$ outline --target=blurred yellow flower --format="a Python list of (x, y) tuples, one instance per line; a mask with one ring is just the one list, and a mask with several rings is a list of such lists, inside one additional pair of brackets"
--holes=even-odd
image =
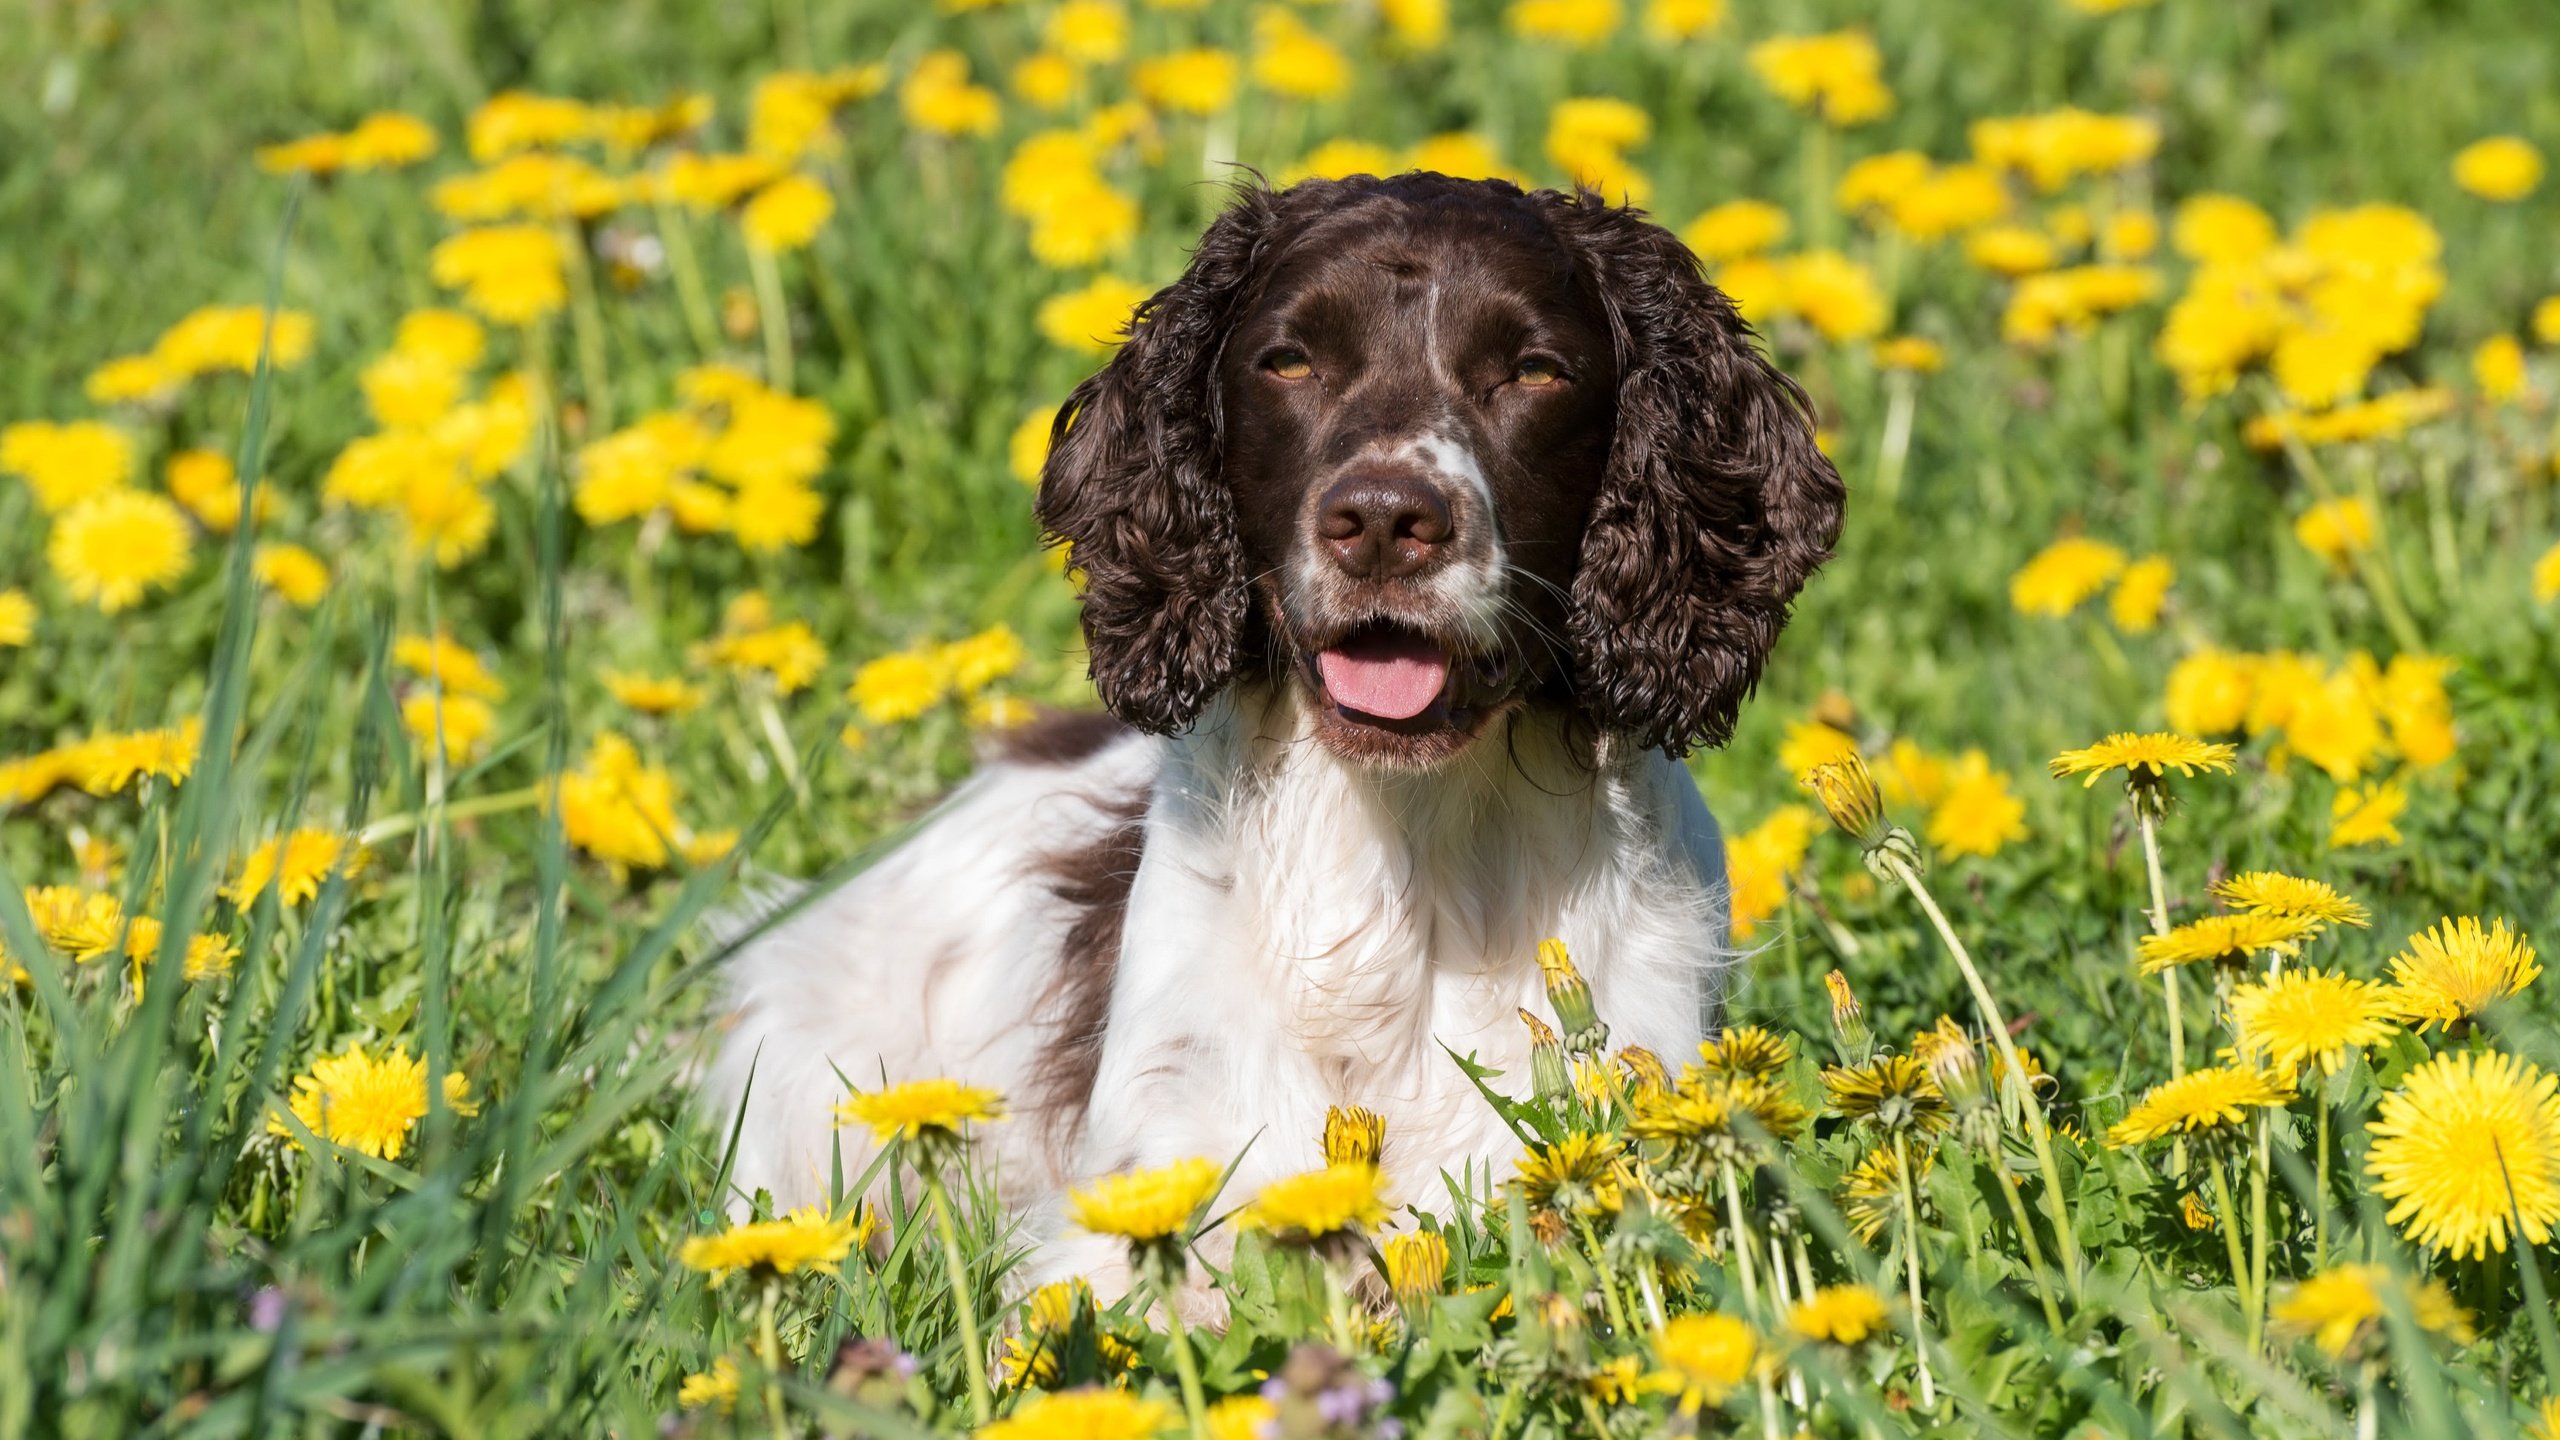
[(1785, 1320), (1790, 1331), (1804, 1339), (1843, 1345), (1855, 1345), (1888, 1329), (1888, 1311), (1883, 1298), (1863, 1283), (1822, 1287), (1788, 1309)]
[(1622, 0), (1511, 0), (1505, 11), (1505, 24), (1512, 33), (1530, 42), (1558, 42), (1573, 48), (1590, 48), (1607, 40), (1623, 24)]
[(1137, 202), (1090, 170), (1065, 171), (1050, 188), (1044, 202), (1031, 217), (1030, 249), (1035, 260), (1050, 268), (1069, 269), (1092, 265), (1126, 251), (1138, 233), (1141, 217)]
[[(1071, 1390), (1034, 1392), (1006, 1416), (977, 1430), (978, 1440), (1152, 1440), (1180, 1422), (1181, 1413), (1162, 1403), (1141, 1398), (1127, 1389), (1081, 1388)], [(1221, 1402), (1221, 1409), (1242, 1405), (1243, 1401)]]
[(1787, 213), (1775, 204), (1755, 199), (1739, 199), (1715, 206), (1698, 216), (1681, 233), (1681, 238), (1703, 261), (1721, 262), (1766, 252), (1785, 238), (1790, 227)]
[(2064, 536), (2043, 549), (2016, 572), (2009, 583), (2012, 606), (2023, 615), (2064, 618), (2121, 574), (2128, 560), (2120, 548), (2080, 536)]
[(1283, 171), (1279, 181), (1284, 185), (1305, 178), (1340, 179), (1354, 175), (1390, 176), (1402, 170), (1394, 151), (1383, 145), (1346, 137), (1339, 137), (1320, 144), (1297, 163)]
[(1991, 768), (1982, 750), (1967, 750), (1946, 778), (1944, 795), (1932, 806), (1924, 836), (1940, 854), (1994, 857), (2004, 845), (2027, 837), (2024, 802), (2011, 792), (2009, 775)]
[(1041, 303), (1035, 320), (1041, 333), (1054, 344), (1072, 350), (1104, 355), (1122, 341), (1124, 328), (1133, 322), (1133, 311), (1153, 292), (1133, 281), (1102, 274), (1082, 288), (1054, 295)]
[(998, 126), (1001, 110), (1000, 100), (992, 91), (969, 82), (970, 60), (957, 49), (934, 50), (919, 58), (899, 92), (900, 109), (910, 124), (925, 133), (950, 136), (991, 134)]
[(1873, 353), (1876, 364), (1882, 369), (1920, 374), (1935, 373), (1944, 367), (1945, 350), (1934, 341), (1919, 336), (1903, 335), (1879, 342)]
[(2544, 171), (2544, 161), (2539, 149), (2522, 137), (2509, 135), (2486, 138), (2465, 147), (2453, 157), (2452, 172), (2458, 186), (2476, 196), (2496, 202), (2510, 202), (2523, 199), (2538, 187)]
[(1988, 271), (2013, 278), (2052, 269), (2058, 262), (2059, 251), (2050, 237), (2033, 228), (2013, 224), (1982, 228), (1966, 238), (1964, 252), (1968, 261)]
[(1128, 47), (1129, 21), (1125, 8), (1111, 0), (1065, 0), (1050, 15), (1042, 28), (1045, 42), (1051, 50), (1085, 65), (1105, 65), (1119, 62)]
[(1730, 838), (1727, 847), (1730, 923), (1736, 940), (1747, 940), (1784, 907), (1790, 877), (1803, 866), (1812, 839), (1819, 831), (1821, 823), (1811, 808), (1800, 804), (1781, 806), (1759, 825)]
[(617, 868), (659, 868), (667, 863), (671, 848), (690, 838), (675, 814), (676, 787), (665, 767), (645, 763), (629, 739), (607, 731), (595, 739), (581, 768), (560, 775), (555, 799), (568, 842)]
[(2258, 260), (2278, 245), (2278, 227), (2264, 209), (2245, 198), (2219, 193), (2199, 193), (2182, 200), (2173, 214), (2170, 243), (2178, 255), (2201, 264), (2247, 264)]
[(328, 877), (342, 870), (352, 873), (362, 866), (365, 856), (362, 846), (353, 839), (332, 830), (302, 827), (263, 842), (251, 852), (225, 893), (242, 909), (254, 905), (259, 896), (273, 885), (282, 906), (289, 908), (314, 900)]
[(1515, 178), (1490, 140), (1474, 132), (1451, 132), (1430, 137), (1417, 143), (1405, 157), (1403, 168), (1469, 179)]
[(931, 710), (951, 692), (951, 673), (940, 655), (929, 650), (896, 652), (867, 662), (858, 669), (845, 697), (859, 709), (865, 722), (877, 726), (915, 719)]
[(1895, 150), (1863, 157), (1847, 166), (1835, 188), (1834, 201), (1841, 210), (1851, 213), (1880, 210), (1889, 206), (1911, 188), (1927, 180), (1934, 166), (1926, 154), (1913, 150)]
[(1030, 411), (1013, 431), (1008, 443), (1008, 458), (1010, 473), (1025, 485), (1035, 487), (1039, 484), (1049, 451), (1058, 406), (1042, 406)]
[(2136, 166), (2152, 158), (2161, 136), (2158, 124), (2145, 117), (2099, 114), (2067, 106), (2046, 113), (1974, 120), (1968, 130), (1975, 159), (2025, 174), (2043, 193), (2053, 193), (2074, 176), (2106, 174)]
[(16, 474), (28, 483), (41, 510), (55, 515), (86, 499), (127, 487), (137, 466), (134, 444), (122, 431), (98, 421), (48, 422), (27, 420), (0, 429), (0, 473)]
[(2110, 616), (2116, 627), (2130, 634), (2146, 633), (2155, 628), (2176, 574), (2172, 562), (2165, 555), (2152, 555), (2130, 564), (2119, 576), (2109, 602)]
[(2369, 1353), (2386, 1331), (2391, 1307), (2384, 1292), (2396, 1289), (2399, 1305), (2421, 1330), (2448, 1336), (2458, 1343), (2468, 1343), (2474, 1334), (2470, 1320), (2441, 1281), (2398, 1274), (2379, 1264), (2340, 1264), (2285, 1288), (2271, 1303), (2268, 1314), (2280, 1330), (2306, 1336), (2333, 1361)]
[(1720, 28), (1726, 14), (1726, 0), (1647, 0), (1643, 23), (1646, 36), (1658, 43), (1678, 43), (1696, 38)]
[(1341, 93), (1349, 85), (1350, 64), (1341, 52), (1287, 9), (1266, 4), (1256, 10), (1253, 22), (1254, 46), (1251, 68), (1255, 83), (1277, 94), (1300, 99), (1324, 99)]
[(1241, 1228), (1272, 1232), (1277, 1238), (1309, 1242), (1346, 1232), (1364, 1231), (1383, 1222), (1386, 1214), (1382, 1175), (1374, 1164), (1350, 1163), (1333, 1165), (1271, 1182), (1236, 1218)]
[(2403, 837), (2395, 824), (2408, 805), (2405, 788), (2394, 782), (2380, 782), (2369, 786), (2341, 788), (2333, 800), (2329, 846), (2334, 849), (2373, 845), (2398, 845)]
[[(396, 1160), (406, 1148), (408, 1136), (429, 1109), (426, 1064), (394, 1044), (370, 1056), (361, 1045), (351, 1045), (345, 1052), (317, 1060), (309, 1073), (295, 1078), (288, 1103), (291, 1113), (313, 1136), (381, 1160)], [(447, 1108), (466, 1116), (477, 1112), (460, 1071), (446, 1076), (442, 1093)], [(291, 1138), (293, 1133), (280, 1118), (269, 1121), (269, 1133)]]
[(0, 648), (23, 647), (31, 643), (38, 613), (33, 601), (22, 589), (0, 589)]
[(1676, 1316), (1665, 1323), (1655, 1336), (1655, 1355), (1678, 1389), (1680, 1413), (1694, 1416), (1702, 1407), (1720, 1405), (1727, 1396), (1750, 1381), (1758, 1357), (1758, 1342), (1747, 1322), (1731, 1315), (1709, 1312)]
[(2484, 397), (2497, 403), (2514, 400), (2523, 394), (2528, 383), (2523, 346), (2514, 335), (2500, 335), (2483, 342), (2471, 354), (2471, 369), (2474, 380)]
[(2162, 285), (2156, 270), (2116, 264), (2091, 264), (2026, 276), (2016, 285), (2002, 319), (2002, 337), (2013, 343), (2034, 346), (2049, 343), (2064, 333), (2086, 332), (2100, 319), (2156, 297)]
[(132, 355), (111, 359), (95, 367), (84, 380), (84, 393), (92, 402), (102, 405), (129, 403), (149, 405), (168, 400), (186, 377), (171, 371), (152, 355)]
[(795, 620), (777, 624), (725, 627), (723, 633), (693, 648), (689, 657), (694, 664), (719, 666), (741, 674), (761, 673), (770, 679), (777, 693), (786, 697), (810, 685), (827, 660), (825, 648), (805, 622)]
[[(235, 468), (229, 457), (213, 450), (195, 449), (174, 453), (165, 464), (165, 483), (170, 494), (210, 532), (229, 535), (238, 525), (241, 503)], [(253, 490), (252, 513), (261, 524), (273, 517), (276, 506), (273, 492), (262, 481)]]
[(1132, 83), (1136, 93), (1152, 105), (1177, 113), (1206, 117), (1224, 111), (1233, 103), (1241, 70), (1233, 54), (1216, 48), (1193, 48), (1143, 60), (1133, 68)]
[(444, 695), (432, 690), (422, 690), (406, 696), (400, 705), (404, 729), (422, 745), (438, 746), (453, 760), (469, 759), (481, 752), (496, 726), (496, 713), (487, 701), (465, 694)]
[(2293, 529), (2297, 541), (2332, 566), (2342, 570), (2349, 566), (2353, 553), (2371, 549), (2376, 541), (2376, 517), (2373, 508), (2361, 497), (2350, 496), (2315, 503), (2296, 519)]
[(2536, 342), (2543, 345), (2560, 345), (2560, 293), (2543, 298), (2534, 306), (2530, 318), (2530, 330)]
[(708, 1371), (685, 1375), (678, 1388), (677, 1403), (683, 1409), (715, 1408), (725, 1414), (733, 1409), (740, 1390), (740, 1376), (735, 1360), (725, 1356), (715, 1360)]
[(824, 185), (806, 175), (794, 173), (758, 191), (740, 210), (740, 226), (750, 244), (770, 252), (794, 251), (808, 245), (835, 210), (835, 202)]
[(48, 564), (72, 597), (113, 615), (140, 602), (149, 591), (168, 587), (187, 571), (194, 540), (183, 513), (166, 498), (142, 492), (112, 491), (78, 502), (58, 517), (46, 549)]
[(1054, 113), (1065, 108), (1075, 97), (1082, 80), (1075, 64), (1064, 56), (1047, 52), (1037, 52), (1018, 61), (1010, 73), (1010, 83), (1014, 94), (1038, 110)]
[(465, 231), (438, 244), (430, 255), (430, 275), (440, 287), (462, 290), (465, 302), (485, 317), (503, 324), (524, 325), (561, 309), (567, 302), (567, 281), (559, 238), (545, 225), (501, 225)]
[(2533, 567), (2531, 579), (2532, 592), (2536, 601), (2547, 604), (2560, 599), (2560, 543), (2555, 543), (2538, 558)]
[(964, 639), (941, 646), (936, 658), (954, 689), (964, 695), (971, 695), (1014, 673), (1027, 656), (1023, 642), (1009, 626), (999, 623)]
[(553, 148), (585, 140), (592, 132), (592, 116), (587, 106), (577, 101), (518, 90), (501, 93), (479, 106), (466, 121), (466, 146), (473, 160), (483, 164), (521, 150)]
[(1380, 0), (1379, 9), (1395, 39), (1408, 50), (1425, 51), (1436, 48), (1446, 40), (1449, 24), (1449, 0)]
[(169, 372), (190, 377), (225, 371), (251, 375), (265, 353), (277, 370), (293, 369), (309, 356), (313, 343), (314, 321), (306, 311), (280, 310), (275, 313), (270, 336), (268, 314), (259, 306), (210, 306), (193, 311), (166, 330), (153, 344), (152, 359)]
[(699, 707), (706, 697), (700, 687), (680, 677), (664, 677), (608, 670), (600, 676), (607, 691), (618, 703), (641, 713), (653, 715), (680, 714)]
[(1818, 35), (1774, 37), (1751, 46), (1746, 57), (1752, 70), (1773, 93), (1794, 107), (1814, 113), (1827, 124), (1843, 127), (1857, 126), (1882, 117), (1892, 109), (1893, 95), (1882, 79), (1882, 57), (1871, 36), (1861, 29), (1846, 29)]
[(506, 688), (475, 651), (454, 641), (449, 634), (441, 632), (434, 635), (406, 635), (396, 638), (391, 652), (394, 664), (453, 694), (496, 700), (505, 698)]

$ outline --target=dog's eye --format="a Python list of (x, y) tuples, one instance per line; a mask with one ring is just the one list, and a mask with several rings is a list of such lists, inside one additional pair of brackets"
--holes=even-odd
[(1312, 373), (1311, 362), (1303, 352), (1292, 348), (1284, 348), (1273, 351), (1264, 361), (1264, 368), (1277, 377), (1288, 380), (1304, 379)]
[(1518, 362), (1512, 378), (1514, 382), (1525, 387), (1538, 388), (1554, 384), (1563, 378), (1560, 368), (1552, 361), (1536, 356)]

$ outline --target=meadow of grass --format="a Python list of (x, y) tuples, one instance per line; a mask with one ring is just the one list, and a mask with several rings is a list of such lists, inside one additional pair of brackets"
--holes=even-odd
[[(2541, 0), (1986, 5), (1434, 0), (1276, 6), (776, 0), (768, 7), (305, 0), (292, 5), (31, 4), (0, 26), (0, 971), (0, 1435), (957, 1433), (995, 1419), (1017, 1436), (1654, 1434), (2505, 1435), (2560, 1426), (2560, 1328), (2548, 1288), (2560, 1207), (2560, 1028), (2531, 946), (2560, 932), (2560, 516), (2553, 507), (2560, 197), (2531, 147), (2560, 144), (2560, 61)], [(1136, 295), (1171, 278), (1241, 162), (1278, 178), (1415, 162), (1635, 194), (1693, 240), (1811, 394), (1853, 500), (1840, 555), (1811, 586), (1735, 744), (1694, 764), (1733, 841), (1743, 1037), (1702, 1056), (1609, 1055), (1560, 966), (1553, 1066), (1484, 1082), (1523, 1136), (1522, 1178), (1394, 1176), (1424, 1211), (1372, 1207), (1357, 1124), (1277, 1143), (1342, 1166), (1257, 1206), (1160, 1175), (1087, 1219), (1128, 1228), (1166, 1281), (1198, 1225), (1242, 1228), (1223, 1331), (1068, 1292), (1024, 1299), (968, 1149), (929, 1124), (902, 1145), (941, 1184), (737, 1233), (719, 1125), (687, 1107), (720, 956), (696, 922), (760, 874), (843, 873), (967, 770), (976, 737), (1041, 705), (1087, 706), (1071, 586), (1028, 513), (1045, 420)], [(2123, 730), (2231, 745), (2163, 786), (2051, 778), (2047, 760)]]

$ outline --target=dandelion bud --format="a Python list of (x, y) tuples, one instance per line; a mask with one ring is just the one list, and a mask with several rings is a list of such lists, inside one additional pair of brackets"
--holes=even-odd
[(1358, 1106), (1328, 1106), (1321, 1141), (1324, 1158), (1329, 1165), (1350, 1164), (1378, 1165), (1383, 1145), (1385, 1122), (1377, 1113)]
[(1605, 1048), (1609, 1029), (1596, 1015), (1588, 985), (1575, 966), (1563, 941), (1551, 938), (1540, 943), (1536, 959), (1544, 977), (1547, 994), (1563, 1028), (1565, 1048), (1577, 1054), (1596, 1055)]
[(1626, 1046), (1617, 1051), (1616, 1059), (1628, 1074), (1631, 1091), (1641, 1094), (1649, 1090), (1666, 1090), (1671, 1085), (1667, 1070), (1659, 1056), (1643, 1046)]
[(1976, 1046), (1950, 1018), (1943, 1015), (1936, 1026), (1915, 1036), (1911, 1053), (1923, 1064), (1948, 1100), (1961, 1114), (1987, 1107), (1992, 1101)]
[(1555, 1031), (1523, 1007), (1517, 1014), (1529, 1030), (1532, 1043), (1532, 1073), (1534, 1093), (1541, 1100), (1556, 1104), (1569, 1099), (1573, 1092), (1570, 1072), (1564, 1051)]
[(1877, 784), (1863, 757), (1853, 751), (1811, 768), (1801, 779), (1802, 786), (1812, 792), (1834, 825), (1860, 845), (1866, 865), (1880, 879), (1895, 877), (1897, 868), (1916, 872), (1922, 863), (1917, 843), (1909, 832), (1886, 821)]
[(1442, 1292), (1450, 1259), (1446, 1239), (1437, 1231), (1424, 1231), (1390, 1237), (1380, 1249), (1390, 1287), (1399, 1303), (1412, 1306)]
[(1825, 980), (1831, 1003), (1831, 1020), (1836, 1044), (1845, 1065), (1863, 1064), (1873, 1054), (1873, 1036), (1866, 1022), (1863, 1009), (1843, 973), (1835, 969), (1827, 973)]

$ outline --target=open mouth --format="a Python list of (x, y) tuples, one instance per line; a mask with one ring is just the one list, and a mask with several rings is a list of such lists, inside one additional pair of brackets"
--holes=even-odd
[(1406, 735), (1473, 728), (1487, 703), (1505, 693), (1509, 663), (1499, 655), (1467, 656), (1423, 631), (1390, 622), (1372, 622), (1315, 651), (1312, 669), (1325, 702), (1339, 720)]

